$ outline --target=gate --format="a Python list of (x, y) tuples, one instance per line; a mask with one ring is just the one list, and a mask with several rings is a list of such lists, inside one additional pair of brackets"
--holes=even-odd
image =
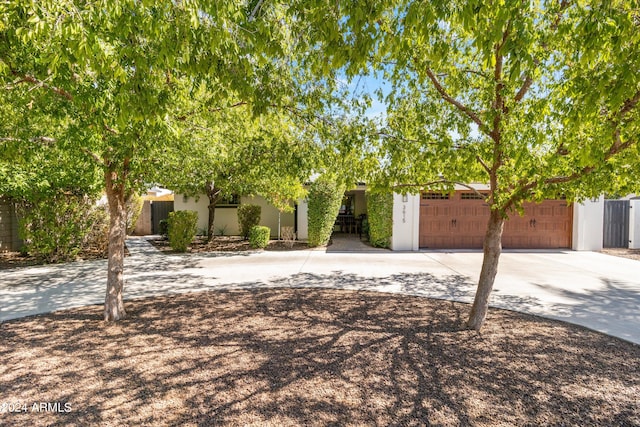
[(629, 248), (629, 216), (630, 204), (629, 200), (605, 200), (604, 209), (603, 248)]
[(160, 234), (160, 221), (168, 219), (169, 213), (174, 210), (174, 201), (153, 201), (151, 204), (151, 209), (152, 231), (153, 234)]

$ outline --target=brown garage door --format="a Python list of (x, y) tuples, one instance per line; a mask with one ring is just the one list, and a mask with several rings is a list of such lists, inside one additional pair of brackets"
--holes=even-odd
[[(451, 194), (429, 193), (422, 193), (420, 212), (420, 248), (458, 248), (481, 249), (489, 215), (488, 205), (474, 192), (459, 191)], [(515, 213), (504, 225), (503, 248), (536, 248), (540, 249), (553, 248), (567, 248), (571, 246), (572, 217), (572, 208), (562, 200), (548, 200), (538, 204), (528, 203), (524, 205), (525, 213), (523, 217)]]

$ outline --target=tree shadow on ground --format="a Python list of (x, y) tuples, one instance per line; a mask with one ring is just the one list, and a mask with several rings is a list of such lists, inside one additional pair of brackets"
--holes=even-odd
[[(215, 424), (330, 425), (540, 425), (638, 425), (637, 397), (640, 387), (640, 347), (578, 327), (500, 310), (491, 310), (482, 334), (462, 328), (469, 306), (454, 302), (363, 291), (290, 289), (233, 290), (157, 297), (129, 302), (130, 319), (112, 325), (98, 322), (100, 307), (87, 307), (0, 324), (0, 384), (5, 400), (70, 403), (71, 413), (33, 412), (0, 415), (0, 422), (15, 425), (97, 425), (115, 422), (120, 425), (210, 425)], [(323, 283), (323, 278), (306, 277), (305, 281)]]

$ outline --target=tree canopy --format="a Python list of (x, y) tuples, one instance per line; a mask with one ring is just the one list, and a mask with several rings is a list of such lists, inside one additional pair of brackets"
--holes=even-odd
[(487, 201), (492, 213), (484, 243), (485, 259), (469, 325), (479, 329), (483, 322), (501, 251), (500, 242), (504, 221), (526, 202), (566, 196), (568, 200), (583, 200), (614, 188), (639, 189), (634, 173), (640, 163), (639, 131), (640, 121), (640, 62), (640, 11), (637, 2), (520, 2), (446, 1), (426, 2), (381, 0), (362, 5), (339, 1), (334, 12), (344, 17), (333, 24), (336, 37), (325, 37), (326, 52), (334, 52), (332, 58), (353, 73), (376, 70), (390, 80), (393, 89), (386, 98), (387, 120), (380, 144), (381, 174), (377, 175), (384, 185), (407, 191), (417, 191), (428, 187), (452, 190), (455, 183), (481, 182), (490, 185)]

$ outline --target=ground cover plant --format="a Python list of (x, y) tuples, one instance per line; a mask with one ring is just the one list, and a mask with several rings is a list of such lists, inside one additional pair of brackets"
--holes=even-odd
[[(489, 321), (480, 333), (463, 328), (470, 307), (465, 304), (415, 297), (339, 290), (273, 289), (184, 294), (128, 301), (128, 318), (116, 324), (99, 322), (101, 307), (92, 306), (0, 323), (0, 388), (3, 400), (28, 404), (26, 413), (0, 413), (0, 424), (20, 426), (59, 425), (390, 425), (639, 425), (638, 398), (640, 391), (640, 346), (572, 325), (511, 312), (489, 309)], [(32, 411), (33, 402), (56, 402), (61, 411)]]

